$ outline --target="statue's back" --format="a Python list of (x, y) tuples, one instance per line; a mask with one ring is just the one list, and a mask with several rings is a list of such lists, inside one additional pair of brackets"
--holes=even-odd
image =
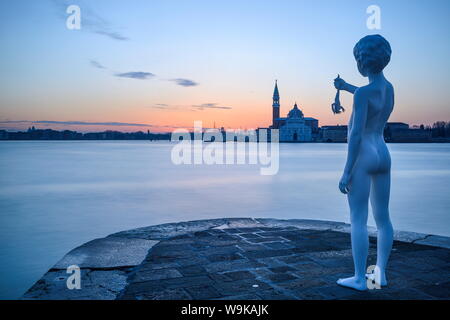
[(393, 110), (394, 104), (394, 90), (392, 84), (386, 80), (379, 83), (373, 83), (366, 86), (370, 89), (368, 111), (365, 132), (370, 134), (371, 133), (383, 134), (384, 128)]

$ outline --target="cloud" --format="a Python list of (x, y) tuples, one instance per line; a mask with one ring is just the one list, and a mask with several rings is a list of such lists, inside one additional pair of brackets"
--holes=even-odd
[[(48, 129), (63, 130), (66, 126), (68, 130), (76, 130), (82, 132), (84, 132), (89, 129), (82, 127), (87, 126), (123, 127), (117, 129), (122, 131), (124, 127), (150, 128), (153, 130), (164, 130), (164, 131), (182, 128), (183, 130), (187, 126), (177, 125), (166, 125), (148, 124), (138, 123), (116, 122), (97, 122), (75, 121), (64, 121), (42, 120), (38, 121), (24, 120), (0, 120), (0, 130), (17, 131), (26, 131), (30, 126), (35, 126), (39, 129)], [(94, 128), (91, 130), (101, 130), (100, 128)], [(71, 126), (80, 126), (74, 128)]]
[(72, 125), (86, 125), (103, 126), (101, 125), (108, 126), (127, 126), (146, 127), (150, 127), (153, 125), (147, 124), (134, 123), (114, 122), (96, 122), (74, 121), (54, 121), (42, 120), (40, 121), (33, 121), (34, 124), (51, 124)]
[(127, 126), (146, 127), (150, 127), (154, 125), (146, 124), (135, 123), (113, 122), (96, 122), (74, 121), (61, 121), (41, 120), (37, 121), (21, 120), (7, 120), (5, 121), (0, 121), (0, 124), (18, 124), (22, 123), (39, 124), (44, 124), (67, 125), (84, 125), (103, 126), (101, 125), (108, 126)]
[(33, 121), (23, 120), (0, 120), (0, 124), (12, 124), (29, 123)]
[(162, 103), (158, 103), (148, 107), (155, 109), (158, 109), (170, 111), (175, 110), (179, 110), (186, 107), (186, 106), (175, 105), (171, 105)]
[(188, 87), (192, 86), (196, 86), (199, 84), (193, 81), (188, 79), (178, 78), (176, 79), (172, 79), (170, 80), (181, 86)]
[(161, 104), (156, 104), (152, 106), (151, 107), (151, 108), (162, 109), (171, 109), (172, 107), (167, 104), (163, 104), (159, 103)]
[(93, 32), (102, 35), (104, 35), (116, 40), (124, 41), (129, 40), (129, 38), (124, 36), (117, 32), (111, 31), (98, 30)]
[(143, 72), (139, 71), (140, 72), (133, 72), (119, 73), (114, 76), (118, 77), (127, 78), (144, 80), (150, 78), (154, 77), (155, 75), (151, 73), (147, 72)]
[(149, 106), (151, 108), (166, 110), (181, 110), (196, 111), (208, 109), (218, 109), (227, 110), (232, 109), (232, 107), (219, 105), (216, 103), (206, 103), (198, 105), (171, 105), (160, 103)]
[(90, 60), (90, 62), (91, 66), (92, 66), (99, 69), (105, 69), (107, 68), (98, 62), (99, 61), (94, 60)]
[(224, 106), (220, 106), (216, 103), (204, 103), (206, 104), (196, 105), (192, 105), (192, 107), (199, 110), (210, 109), (232, 109), (232, 107)]
[(99, 15), (82, 1), (53, 0), (54, 5), (55, 4), (58, 16), (65, 21), (69, 15), (66, 11), (69, 6), (75, 4), (80, 7), (81, 19), (81, 30), (85, 30), (90, 32), (108, 37), (114, 40), (125, 41), (130, 39), (126, 36), (122, 35), (122, 34), (115, 30), (111, 23)]

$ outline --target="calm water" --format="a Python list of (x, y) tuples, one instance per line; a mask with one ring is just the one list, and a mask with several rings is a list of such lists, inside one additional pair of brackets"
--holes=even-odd
[[(210, 166), (174, 166), (170, 159), (171, 144), (150, 142), (33, 142), (0, 142), (0, 298), (17, 298), (26, 290), (69, 250), (87, 241), (119, 231), (149, 225), (186, 220), (226, 217), (265, 217), (334, 220), (348, 222), (347, 199), (338, 192), (337, 185), (345, 159), (346, 144), (284, 144), (280, 146), (280, 170), (276, 176), (260, 176), (258, 165)], [(394, 144), (389, 146), (392, 155), (393, 165), (391, 213), (395, 229), (450, 236), (449, 194), (450, 180), (450, 144)]]

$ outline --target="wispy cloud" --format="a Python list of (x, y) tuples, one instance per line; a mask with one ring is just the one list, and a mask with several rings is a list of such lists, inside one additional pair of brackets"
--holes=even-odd
[(165, 110), (171, 111), (170, 110), (192, 111), (199, 111), (207, 109), (218, 109), (227, 110), (232, 109), (232, 107), (219, 105), (218, 103), (206, 103), (198, 105), (171, 105), (162, 103), (158, 103), (147, 107), (151, 108)]
[(102, 64), (95, 60), (90, 60), (91, 67), (92, 65), (95, 68), (102, 69), (106, 69), (106, 67), (102, 65)]
[(155, 76), (153, 73), (147, 72), (137, 71), (139, 72), (133, 72), (119, 73), (114, 75), (117, 77), (127, 78), (143, 80), (151, 78)]
[(112, 31), (98, 30), (96, 31), (94, 31), (94, 33), (106, 36), (111, 38), (115, 40), (125, 41), (130, 39), (129, 38), (124, 36), (117, 32)]
[(147, 124), (136, 123), (116, 122), (96, 122), (74, 121), (53, 121), (44, 120), (40, 121), (33, 121), (33, 123), (38, 124), (52, 124), (73, 125), (85, 125), (102, 126), (100, 125), (109, 126), (127, 126), (146, 127), (150, 127), (153, 125)]
[(17, 131), (26, 131), (29, 127), (34, 126), (39, 129), (74, 130), (81, 132), (89, 132), (103, 130), (110, 126), (112, 130), (127, 131), (131, 130), (131, 128), (147, 128), (154, 131), (159, 130), (162, 132), (169, 132), (172, 130), (182, 128), (186, 128), (186, 126), (174, 124), (175, 125), (159, 124), (131, 123), (125, 122), (99, 122), (77, 121), (65, 121), (43, 120), (36, 121), (28, 120), (0, 120), (0, 130)]
[(21, 120), (7, 120), (5, 121), (0, 121), (0, 124), (27, 124), (25, 123), (34, 124), (43, 124), (66, 125), (77, 125), (90, 126), (88, 125), (97, 126), (126, 126), (147, 127), (151, 127), (154, 125), (148, 124), (135, 123), (117, 122), (96, 122), (74, 121), (63, 121), (41, 120), (37, 121)]
[(104, 18), (99, 15), (93, 10), (86, 5), (83, 1), (77, 0), (53, 0), (59, 17), (65, 21), (69, 15), (66, 12), (68, 6), (75, 4), (79, 6), (81, 10), (81, 30), (85, 30), (90, 32), (108, 37), (114, 40), (125, 41), (130, 39), (116, 30), (115, 30), (112, 24)]
[(196, 86), (199, 84), (195, 82), (195, 81), (187, 79), (181, 78), (175, 78), (177, 79), (172, 79), (170, 80), (181, 86), (187, 87)]
[(186, 105), (173, 105), (161, 103), (157, 103), (159, 104), (156, 104), (148, 106), (149, 108), (161, 110), (170, 111), (189, 111), (189, 108), (192, 106)]
[(232, 109), (232, 107), (224, 106), (220, 106), (216, 103), (204, 103), (206, 104), (196, 105), (192, 105), (192, 108), (199, 109), (197, 110), (212, 109)]

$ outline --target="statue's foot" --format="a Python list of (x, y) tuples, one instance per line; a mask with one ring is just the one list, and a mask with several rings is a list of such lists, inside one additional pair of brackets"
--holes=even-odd
[(355, 277), (349, 277), (351, 278), (346, 278), (337, 280), (337, 284), (341, 286), (353, 289), (360, 291), (364, 291), (367, 290), (367, 284), (365, 279), (359, 279)]
[[(382, 286), (387, 286), (387, 284), (386, 275), (384, 274), (383, 273), (380, 277), (380, 283), (378, 283)], [(368, 273), (370, 274), (366, 274), (366, 279), (368, 279), (374, 281), (376, 280), (375, 274), (373, 273)]]

